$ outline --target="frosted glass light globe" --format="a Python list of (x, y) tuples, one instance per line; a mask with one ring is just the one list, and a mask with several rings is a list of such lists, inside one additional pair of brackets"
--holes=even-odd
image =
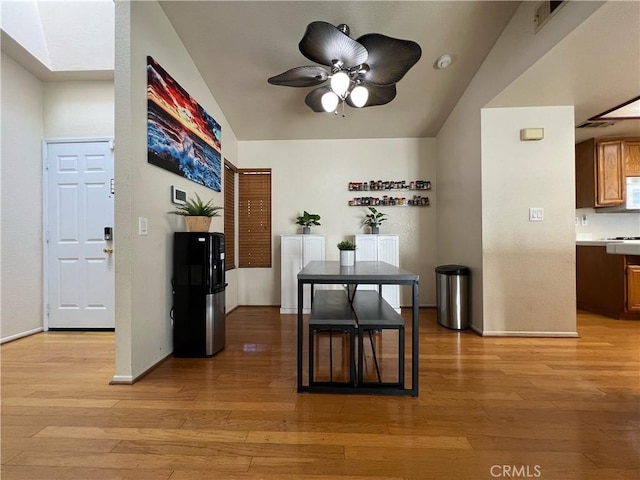
[(347, 91), (350, 83), (350, 79), (348, 75), (344, 72), (337, 72), (332, 76), (331, 81), (331, 87), (334, 92), (343, 99)]
[(339, 98), (335, 93), (331, 92), (326, 92), (321, 98), (322, 107), (325, 111), (329, 113), (335, 111), (337, 107), (339, 102)]
[(354, 88), (350, 94), (351, 100), (354, 106), (359, 107), (363, 107), (366, 103), (368, 99), (368, 90), (363, 86), (359, 85)]

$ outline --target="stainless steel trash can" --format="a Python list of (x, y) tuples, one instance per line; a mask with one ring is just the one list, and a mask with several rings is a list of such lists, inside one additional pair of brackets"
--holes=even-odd
[(459, 265), (444, 265), (436, 267), (437, 320), (439, 324), (447, 328), (457, 330), (462, 330), (468, 328), (469, 324), (469, 284), (470, 268)]

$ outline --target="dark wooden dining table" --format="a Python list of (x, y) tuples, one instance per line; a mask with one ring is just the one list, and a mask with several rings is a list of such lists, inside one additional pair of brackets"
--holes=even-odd
[[(297, 274), (298, 284), (297, 341), (297, 392), (317, 392), (383, 394), (418, 396), (419, 344), (419, 275), (414, 273), (381, 261), (369, 261), (357, 262), (351, 267), (342, 267), (338, 261), (311, 261)], [(311, 285), (312, 304), (315, 285), (345, 285), (349, 288), (356, 288), (360, 285), (378, 285), (378, 292), (382, 296), (382, 285), (411, 285), (412, 290), (411, 353), (411, 381), (409, 387), (401, 388), (373, 388), (365, 386), (359, 386), (334, 388), (325, 386), (312, 386), (303, 382), (304, 364), (303, 346), (304, 338), (303, 295), (305, 285)]]

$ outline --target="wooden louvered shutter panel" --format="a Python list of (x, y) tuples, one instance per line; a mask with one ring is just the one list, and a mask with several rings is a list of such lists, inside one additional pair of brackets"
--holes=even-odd
[(238, 169), (239, 177), (238, 227), (239, 247), (239, 268), (271, 268), (271, 169)]
[(236, 229), (235, 214), (235, 180), (237, 169), (229, 162), (225, 158), (224, 171), (224, 222), (225, 244), (225, 269), (228, 270), (236, 268), (235, 261), (235, 233)]

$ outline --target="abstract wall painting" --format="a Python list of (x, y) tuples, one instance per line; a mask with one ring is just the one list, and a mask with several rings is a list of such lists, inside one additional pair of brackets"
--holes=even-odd
[(147, 127), (148, 162), (217, 191), (221, 191), (221, 127), (152, 57), (147, 56), (147, 102), (148, 106)]

